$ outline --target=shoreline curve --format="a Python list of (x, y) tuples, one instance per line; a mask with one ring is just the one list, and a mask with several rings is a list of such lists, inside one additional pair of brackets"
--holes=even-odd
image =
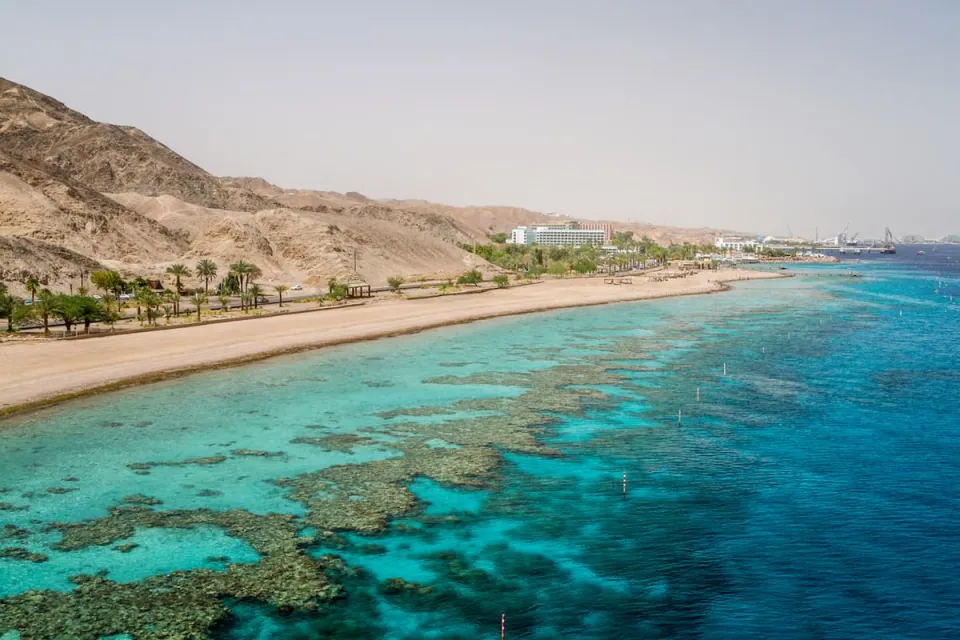
[[(493, 309), (484, 311), (479, 305), (457, 301), (458, 295), (416, 302), (420, 307), (434, 300), (441, 301), (449, 315), (438, 314), (440, 319), (432, 320), (408, 314), (407, 323), (381, 319), (367, 331), (339, 331), (334, 337), (320, 338), (328, 327), (317, 327), (297, 340), (298, 334), (287, 334), (289, 344), (252, 350), (236, 356), (212, 357), (184, 366), (157, 366), (154, 371), (144, 364), (155, 358), (148, 350), (139, 355), (134, 367), (145, 371), (109, 375), (111, 363), (85, 367), (80, 366), (59, 375), (65, 379), (59, 390), (55, 381), (45, 380), (41, 371), (34, 370), (31, 379), (18, 381), (15, 385), (6, 384), (11, 376), (0, 371), (0, 389), (20, 389), (11, 400), (0, 397), (0, 429), (7, 418), (39, 410), (80, 398), (186, 376), (211, 370), (241, 366), (275, 357), (328, 347), (384, 339), (447, 327), (503, 317), (531, 314), (564, 309), (724, 292), (732, 289), (730, 282), (791, 277), (787, 274), (758, 271), (712, 272), (716, 279), (709, 279), (710, 272), (701, 272), (693, 277), (653, 284), (627, 285), (605, 289), (596, 279), (560, 280), (544, 283), (550, 289), (556, 289), (557, 298), (537, 302), (541, 296), (532, 296), (513, 305), (491, 305)], [(8, 370), (29, 372), (30, 350), (46, 349), (57, 363), (84, 356), (67, 353), (57, 354), (54, 350), (71, 351), (70, 345), (108, 342), (107, 341), (67, 341), (0, 345), (0, 358), (11, 365)], [(112, 336), (109, 342), (132, 339), (149, 348), (151, 332)], [(378, 311), (412, 302), (399, 300), (370, 305), (365, 309)], [(237, 324), (265, 327), (270, 320), (285, 322), (296, 317), (273, 316), (254, 322)], [(592, 286), (602, 295), (576, 299), (576, 295)], [(208, 326), (192, 327), (197, 335)], [(223, 328), (211, 323), (208, 332)], [(526, 288), (498, 290), (502, 294)], [(348, 312), (356, 316), (360, 309), (353, 309)], [(329, 313), (339, 320), (342, 314)], [(8, 359), (8, 351), (17, 351)], [(190, 332), (168, 332), (182, 335)], [(468, 296), (485, 299), (489, 296)]]

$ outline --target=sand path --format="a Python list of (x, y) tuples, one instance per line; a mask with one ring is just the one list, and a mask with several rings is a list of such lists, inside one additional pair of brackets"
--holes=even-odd
[(555, 280), (532, 286), (492, 291), (476, 295), (438, 297), (421, 300), (385, 300), (358, 307), (293, 315), (280, 315), (249, 321), (198, 326), (180, 330), (147, 332), (90, 339), (44, 342), (12, 342), (0, 344), (0, 413), (168, 375), (309, 348), (401, 334), (434, 327), (506, 315), (570, 307), (712, 292), (724, 289), (724, 282), (779, 276), (773, 273), (727, 271), (709, 272), (662, 282), (646, 282), (644, 277), (636, 277), (632, 285), (610, 286), (598, 278)]

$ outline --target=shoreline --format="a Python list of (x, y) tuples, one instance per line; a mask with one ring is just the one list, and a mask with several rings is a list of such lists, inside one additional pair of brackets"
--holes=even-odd
[[(643, 282), (631, 285), (604, 285), (600, 278), (549, 281), (531, 289), (554, 293), (525, 296), (526, 286), (497, 290), (502, 297), (493, 304), (478, 305), (477, 298), (486, 303), (491, 296), (441, 296), (420, 301), (402, 300), (352, 307), (344, 322), (344, 313), (322, 314), (328, 322), (306, 327), (298, 316), (277, 315), (250, 322), (192, 327), (194, 332), (162, 332), (194, 339), (161, 338), (150, 332), (114, 336), (108, 343), (112, 346), (121, 341), (130, 343), (113, 350), (90, 349), (90, 343), (104, 345), (104, 341), (64, 341), (0, 345), (0, 357), (8, 366), (0, 374), (0, 429), (4, 419), (80, 398), (222, 368), (241, 366), (270, 358), (321, 348), (413, 334), (424, 331), (497, 318), (571, 308), (725, 292), (731, 289), (730, 282), (792, 277), (788, 274), (744, 271), (706, 272), (660, 283)], [(347, 323), (361, 315), (372, 316), (369, 323)], [(433, 311), (424, 317), (423, 310)]]

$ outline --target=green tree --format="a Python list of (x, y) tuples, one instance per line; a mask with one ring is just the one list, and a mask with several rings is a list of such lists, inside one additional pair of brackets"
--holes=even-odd
[(82, 323), (84, 327), (84, 333), (89, 334), (90, 327), (92, 323), (106, 320), (110, 313), (102, 303), (89, 296), (71, 296), (69, 304), (74, 318), (77, 323)]
[(241, 289), (239, 277), (233, 273), (229, 273), (222, 281), (220, 287), (220, 292), (235, 295), (241, 293)]
[(289, 286), (283, 284), (279, 284), (273, 286), (274, 291), (278, 294), (279, 298), (279, 307), (282, 308), (283, 301), (282, 299), (283, 293), (289, 290)]
[(597, 270), (597, 266), (595, 262), (588, 258), (580, 258), (573, 263), (573, 270), (582, 275), (595, 272)]
[(223, 313), (229, 311), (230, 295), (225, 293), (221, 293), (217, 297), (220, 303), (220, 309)]
[(6, 318), (7, 322), (7, 331), (12, 333), (14, 326), (14, 319), (16, 312), (18, 306), (22, 305), (21, 301), (15, 296), (8, 293), (8, 289), (4, 283), (0, 282), (0, 318)]
[[(180, 295), (176, 292), (166, 288), (162, 293), (159, 294), (160, 300), (160, 304), (166, 306), (172, 306), (172, 315), (179, 315), (179, 307)], [(168, 325), (169, 321), (170, 313), (166, 313), (166, 309), (164, 307), (165, 315)]]
[(496, 233), (489, 236), (491, 242), (499, 244), (502, 244), (506, 242), (506, 234), (502, 232)]
[(557, 277), (563, 278), (566, 274), (568, 270), (567, 265), (558, 261), (551, 263), (547, 270), (548, 273)]
[(49, 335), (49, 317), (57, 312), (57, 296), (48, 289), (44, 288), (37, 292), (35, 298), (32, 298), (32, 310), (35, 316), (41, 320), (43, 325), (45, 335)]
[(340, 282), (334, 278), (328, 279), (328, 292), (327, 297), (332, 300), (337, 301), (342, 301), (347, 297), (349, 290), (348, 285)]
[(506, 288), (509, 284), (509, 279), (507, 275), (503, 274), (498, 274), (491, 279), (496, 284), (498, 288)]
[(190, 269), (185, 265), (181, 263), (177, 263), (170, 266), (166, 269), (166, 273), (175, 277), (175, 288), (177, 292), (182, 294), (183, 290), (182, 285), (181, 278), (189, 277), (192, 275)]
[[(231, 264), (229, 268), (230, 272), (237, 280), (237, 290), (241, 293), (246, 292), (247, 284), (253, 270), (253, 265), (243, 260), (240, 260)], [(243, 302), (241, 297), (241, 305), (244, 306)]]
[(204, 279), (204, 293), (208, 295), (209, 289), (209, 281), (217, 275), (218, 268), (215, 262), (209, 259), (202, 259), (195, 265), (195, 272), (198, 277)]
[(158, 310), (163, 301), (160, 295), (147, 287), (141, 287), (136, 290), (133, 297), (138, 305), (138, 317), (142, 325), (143, 320), (140, 311), (141, 305), (146, 313), (147, 325), (154, 325)]
[(200, 323), (201, 321), (201, 309), (202, 305), (206, 304), (208, 300), (208, 296), (205, 292), (201, 292), (197, 291), (190, 297), (190, 302), (195, 305), (196, 309), (197, 317), (197, 322)]
[(31, 305), (35, 302), (36, 297), (38, 293), (41, 289), (41, 285), (37, 278), (31, 275), (25, 280), (24, 285), (26, 289), (31, 295)]
[(393, 292), (399, 292), (401, 286), (404, 282), (404, 278), (397, 276), (389, 277), (387, 280), (388, 285)]
[(534, 247), (533, 251), (534, 263), (537, 266), (544, 267), (544, 253), (542, 247)]
[(251, 298), (254, 309), (258, 308), (259, 299), (264, 293), (263, 289), (255, 283), (248, 288), (248, 292)]
[(106, 293), (111, 292), (118, 296), (122, 293), (124, 285), (122, 278), (118, 272), (110, 270), (100, 270), (91, 273), (90, 280), (95, 287)]

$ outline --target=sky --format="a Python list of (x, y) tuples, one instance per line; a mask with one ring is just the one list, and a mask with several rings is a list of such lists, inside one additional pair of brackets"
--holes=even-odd
[(960, 230), (960, 2), (953, 0), (859, 0), (481, 1), (169, 0), (147, 3), (99, 0), (0, 0), (0, 14), (13, 19), (0, 42), (0, 75), (53, 96), (96, 120), (137, 126), (214, 174), (263, 177), (283, 187), (359, 192), (376, 198), (418, 198), (454, 204), (510, 205), (586, 218), (602, 218), (825, 237), (845, 229), (878, 238), (884, 230), (937, 237)]

